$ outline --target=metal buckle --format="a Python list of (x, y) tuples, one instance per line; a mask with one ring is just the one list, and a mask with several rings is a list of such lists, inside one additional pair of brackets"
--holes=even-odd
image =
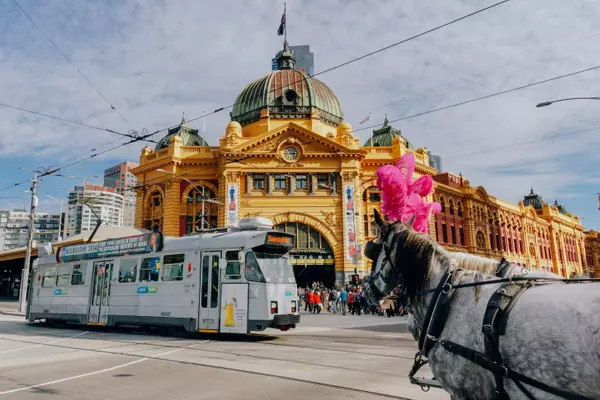
[(447, 294), (451, 291), (453, 287), (451, 283), (448, 282), (444, 284), (442, 288), (442, 293)]

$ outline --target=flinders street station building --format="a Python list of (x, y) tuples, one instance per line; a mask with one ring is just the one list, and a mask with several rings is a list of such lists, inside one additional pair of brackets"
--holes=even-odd
[(163, 231), (166, 236), (181, 236), (203, 229), (238, 225), (241, 218), (254, 216), (267, 217), (273, 221), (276, 229), (297, 235), (292, 257), (298, 284), (320, 280), (327, 285), (346, 282), (355, 271), (362, 277), (370, 266), (362, 254), (362, 245), (378, 234), (372, 211), (380, 208), (380, 194), (376, 185), (376, 169), (387, 164), (394, 164), (404, 153), (413, 153), (416, 161), (415, 175), (431, 175), (436, 183), (432, 200), (442, 203), (442, 211), (430, 220), (430, 235), (450, 250), (467, 252), (493, 258), (502, 258), (532, 268), (542, 268), (568, 277), (578, 274), (599, 275), (600, 242), (597, 231), (585, 232), (579, 218), (569, 213), (560, 205), (547, 203), (533, 191), (517, 204), (512, 204), (488, 194), (484, 188), (471, 186), (466, 178), (431, 168), (428, 152), (423, 148), (414, 149), (401, 132), (385, 122), (366, 143), (360, 143), (349, 123), (345, 122), (340, 102), (327, 85), (295, 69), (295, 59), (286, 44), (277, 57), (278, 69), (248, 84), (238, 96), (218, 145), (210, 145), (182, 120), (180, 125), (170, 130), (153, 149), (147, 147), (142, 150), (139, 166), (132, 171), (138, 179), (135, 227)]

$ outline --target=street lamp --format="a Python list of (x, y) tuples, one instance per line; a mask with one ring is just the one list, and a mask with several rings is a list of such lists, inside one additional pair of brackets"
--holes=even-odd
[(195, 188), (199, 192), (201, 192), (201, 213), (202, 217), (201, 222), (201, 230), (204, 230), (205, 214), (205, 202), (221, 205), (219, 204), (223, 204), (217, 200), (211, 198), (207, 198), (205, 194), (205, 188), (206, 187), (202, 186), (202, 190), (192, 181), (180, 175), (173, 172), (162, 169), (157, 169), (156, 171), (176, 176), (187, 182)]
[(574, 97), (572, 98), (568, 98), (560, 99), (538, 103), (536, 106), (537, 108), (544, 107), (548, 106), (554, 103), (559, 102), (575, 100), (600, 100), (600, 97)]

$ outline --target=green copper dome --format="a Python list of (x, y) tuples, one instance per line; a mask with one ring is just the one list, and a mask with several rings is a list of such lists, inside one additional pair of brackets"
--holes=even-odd
[(179, 126), (169, 129), (168, 134), (158, 142), (155, 147), (155, 151), (170, 147), (169, 146), (172, 138), (176, 136), (180, 137), (182, 140), (182, 146), (209, 146), (207, 142), (203, 138), (198, 135), (198, 130), (190, 128), (185, 122), (184, 116), (182, 116), (182, 120)]
[(557, 207), (557, 208), (560, 213), (565, 215), (569, 213), (568, 212), (564, 206), (558, 203), (556, 199), (553, 205), (553, 206)]
[(544, 202), (542, 198), (542, 197), (534, 193), (533, 189), (531, 189), (530, 194), (524, 197), (523, 204), (526, 206), (532, 206), (537, 210), (539, 210), (543, 208), (543, 204)]
[(263, 77), (247, 85), (237, 98), (230, 116), (232, 121), (237, 121), (243, 126), (258, 120), (262, 110), (268, 110), (269, 118), (310, 118), (312, 113), (317, 110), (319, 119), (333, 126), (339, 125), (343, 120), (343, 114), (341, 106), (337, 98), (330, 88), (320, 81), (294, 69), (295, 63), (295, 57), (285, 42), (284, 50), (279, 52), (276, 58), (279, 70), (274, 71)]
[(393, 138), (401, 138), (404, 142), (408, 149), (412, 149), (412, 145), (406, 138), (402, 136), (401, 131), (392, 127), (392, 126), (388, 124), (388, 120), (386, 116), (382, 127), (376, 130), (373, 130), (373, 135), (362, 145), (365, 147), (387, 147), (392, 146)]

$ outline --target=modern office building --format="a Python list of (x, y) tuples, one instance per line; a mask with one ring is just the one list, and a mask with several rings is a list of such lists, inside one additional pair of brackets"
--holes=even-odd
[(139, 165), (136, 163), (127, 161), (114, 166), (105, 170), (104, 173), (104, 186), (110, 188), (115, 189), (117, 193), (124, 197), (123, 222), (123, 226), (133, 227), (135, 220), (135, 216), (136, 196), (133, 189), (137, 183), (137, 179), (131, 172), (131, 170)]
[(120, 194), (116, 192), (116, 189), (95, 185), (86, 185), (82, 186), (76, 186), (69, 192), (68, 201), (68, 206), (65, 221), (65, 239), (85, 231), (93, 230), (97, 223), (98, 219), (95, 214), (102, 220), (102, 225), (107, 226), (123, 226), (124, 197)]

